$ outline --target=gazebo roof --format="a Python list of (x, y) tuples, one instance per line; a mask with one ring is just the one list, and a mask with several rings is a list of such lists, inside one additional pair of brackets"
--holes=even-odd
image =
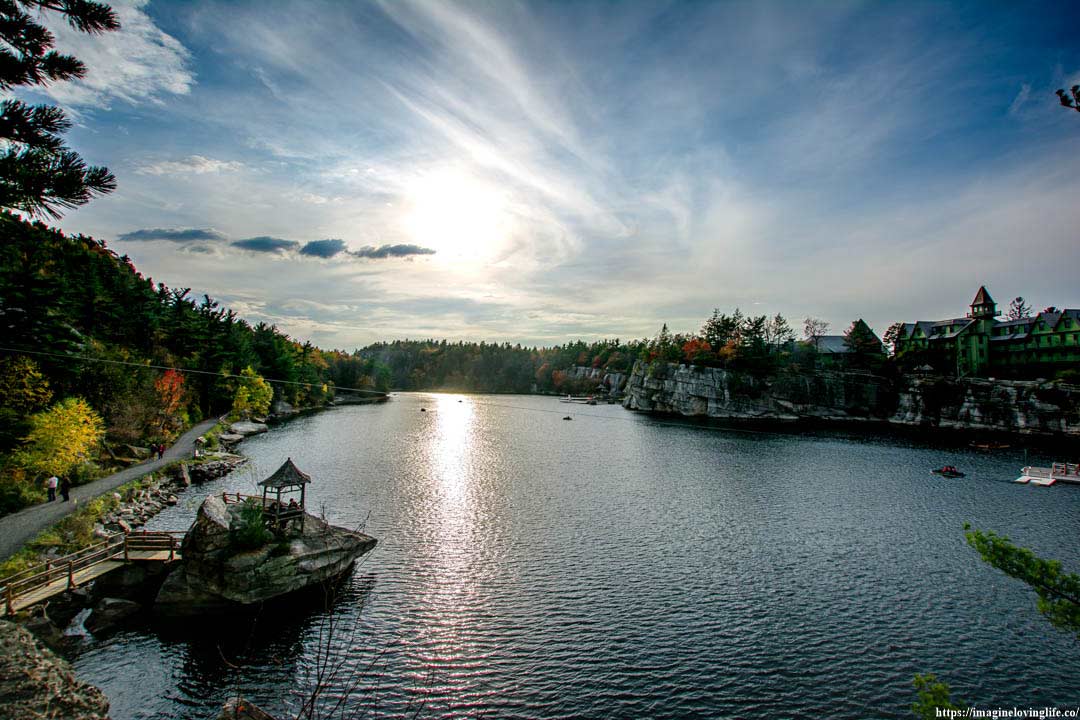
[(257, 484), (263, 487), (278, 488), (303, 485), (311, 482), (311, 477), (299, 470), (289, 457), (279, 469), (267, 478)]

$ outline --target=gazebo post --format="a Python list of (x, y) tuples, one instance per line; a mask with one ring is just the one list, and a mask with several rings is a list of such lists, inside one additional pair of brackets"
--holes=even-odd
[(301, 495), (300, 508), (301, 512), (300, 521), (300, 527), (301, 533), (303, 533), (305, 516), (306, 515), (305, 496), (306, 486), (301, 483)]

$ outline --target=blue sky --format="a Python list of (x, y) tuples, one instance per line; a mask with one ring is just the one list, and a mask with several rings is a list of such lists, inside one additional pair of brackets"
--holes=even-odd
[(78, 119), (69, 141), (92, 163), (107, 164), (119, 179), (118, 191), (64, 217), (61, 227), (105, 239), (154, 279), (219, 298), (253, 321), (265, 320), (323, 347), (353, 348), (379, 339), (440, 337), (550, 344), (571, 338), (652, 336), (664, 321), (675, 331), (696, 330), (713, 308), (826, 319), (838, 333), (860, 316), (881, 332), (890, 322), (961, 315), (982, 283), (1002, 305), (1021, 293), (1035, 306), (1079, 306), (1080, 114), (1060, 107), (1053, 90), (1080, 82), (1080, 7), (1072, 3), (767, 2), (304, 2), (116, 2), (124, 29), (104, 37), (84, 37), (58, 26), (58, 45), (87, 62), (89, 77), (47, 91)]

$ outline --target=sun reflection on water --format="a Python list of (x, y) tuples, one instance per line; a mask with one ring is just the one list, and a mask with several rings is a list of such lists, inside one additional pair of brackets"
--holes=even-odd
[(460, 674), (462, 666), (469, 666), (483, 656), (483, 649), (474, 646), (475, 626), (474, 609), (480, 605), (477, 595), (483, 592), (479, 582), (487, 570), (478, 549), (483, 541), (483, 510), (478, 486), (481, 469), (478, 460), (485, 452), (475, 407), (470, 398), (458, 395), (431, 395), (428, 410), (433, 416), (427, 451), (429, 494), (427, 549), (431, 582), (427, 583), (423, 606), (433, 610), (424, 628), (417, 652), (426, 672), (434, 672), (437, 677), (448, 671), (453, 677), (436, 678), (435, 682), (452, 682), (469, 684), (469, 673)]

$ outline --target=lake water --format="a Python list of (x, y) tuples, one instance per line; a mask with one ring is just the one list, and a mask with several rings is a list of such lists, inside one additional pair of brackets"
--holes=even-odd
[[(259, 616), (254, 623), (197, 621), (178, 626), (142, 627), (85, 642), (74, 659), (79, 676), (109, 694), (114, 718), (210, 718), (236, 688), (272, 712), (293, 718), (320, 667), (332, 671), (322, 709), (340, 700), (365, 717), (619, 718), (772, 717), (911, 717), (913, 675), (929, 671), (950, 682), (957, 697), (980, 706), (1073, 706), (1080, 697), (1075, 638), (1054, 629), (1036, 612), (1034, 592), (987, 565), (963, 541), (963, 523), (997, 531), (1076, 571), (1080, 487), (1036, 488), (1011, 484), (1024, 460), (1023, 451), (986, 452), (875, 435), (743, 432), (633, 414), (617, 406), (566, 405), (544, 397), (398, 394), (386, 405), (345, 407), (299, 419), (242, 444), (251, 466), (191, 491), (150, 527), (186, 528), (206, 492), (247, 491), (289, 457), (312, 477), (307, 505), (339, 525), (363, 528), (380, 541), (329, 607)], [(959, 466), (968, 476), (950, 481), (928, 474), (943, 463)]]

